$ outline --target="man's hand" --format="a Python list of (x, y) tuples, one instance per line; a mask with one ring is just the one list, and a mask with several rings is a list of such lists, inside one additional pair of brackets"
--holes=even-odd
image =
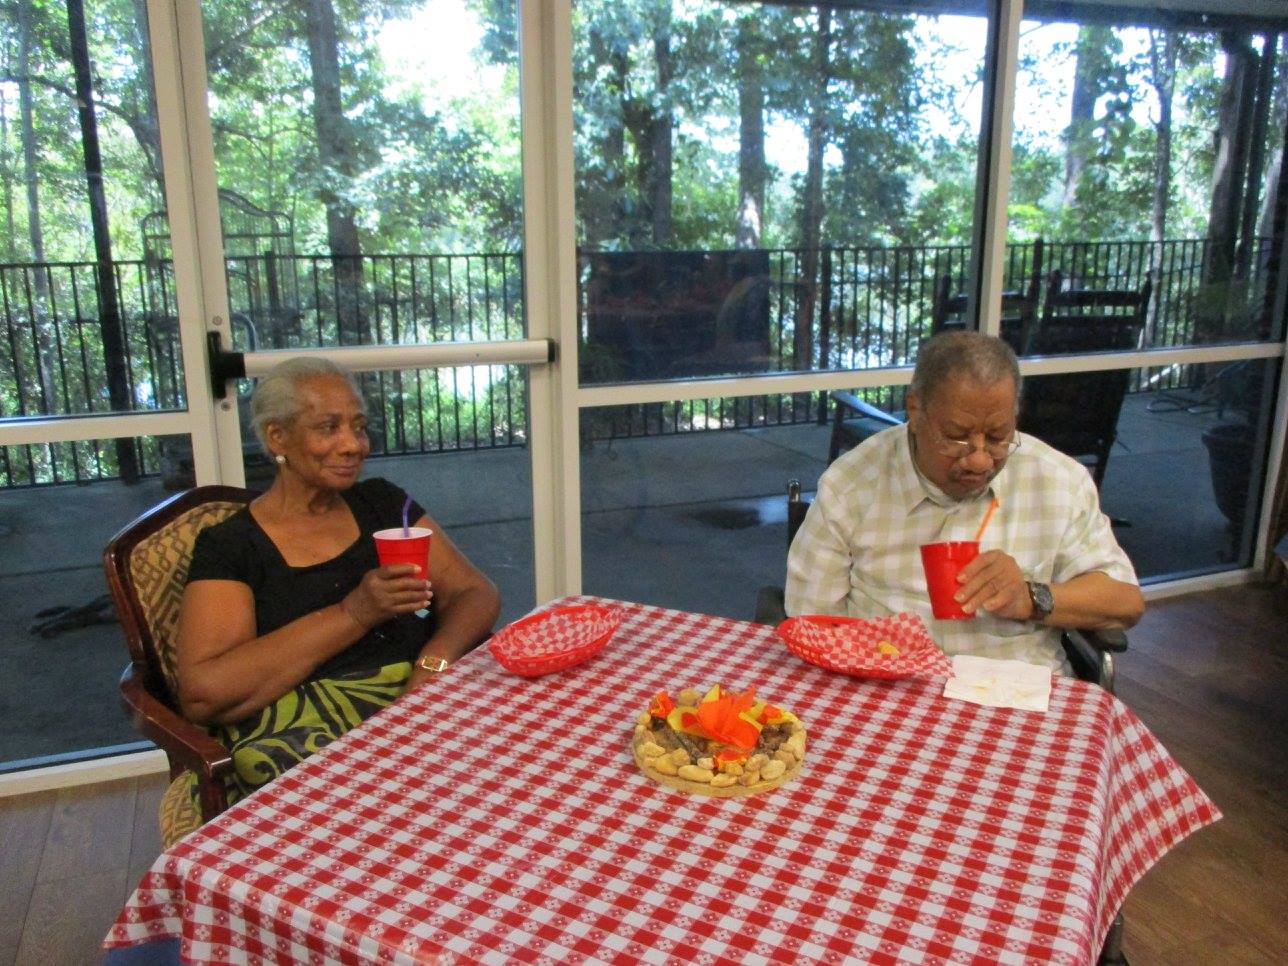
[(1032, 614), (1032, 603), (1026, 580), (1015, 559), (999, 550), (991, 550), (981, 554), (962, 569), (957, 577), (961, 587), (953, 597), (967, 611), (972, 613), (982, 610), (999, 617), (1020, 621), (1029, 620)]

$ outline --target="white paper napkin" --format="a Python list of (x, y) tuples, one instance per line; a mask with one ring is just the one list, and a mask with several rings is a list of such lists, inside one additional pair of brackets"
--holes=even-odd
[(1051, 668), (1016, 660), (987, 658), (973, 655), (957, 655), (952, 658), (953, 675), (946, 683), (943, 696), (991, 707), (1002, 707), (1045, 712), (1048, 708), (1051, 685)]

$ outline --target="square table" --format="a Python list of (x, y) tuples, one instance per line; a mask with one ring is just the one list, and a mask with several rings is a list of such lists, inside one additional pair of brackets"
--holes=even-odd
[[(1126, 706), (1092, 684), (1059, 678), (1046, 713), (986, 708), (943, 698), (941, 680), (871, 681), (826, 672), (791, 655), (768, 626), (579, 596), (553, 604), (596, 602), (621, 608), (623, 623), (601, 653), (575, 668), (538, 678), (518, 678), (499, 667), (484, 646), (160, 855), (104, 940), (109, 947), (179, 936), (184, 959), (200, 962), (630, 962), (1093, 962), (1113, 917), (1133, 883), (1176, 842), (1221, 816), (1214, 805)], [(755, 686), (759, 695), (796, 713), (809, 731), (802, 774), (776, 791), (733, 800), (691, 796), (654, 784), (637, 770), (628, 747), (636, 717), (657, 691), (718, 683), (735, 690)]]

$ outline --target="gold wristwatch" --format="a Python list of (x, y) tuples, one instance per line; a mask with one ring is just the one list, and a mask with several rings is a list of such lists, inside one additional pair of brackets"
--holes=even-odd
[(416, 667), (422, 670), (437, 674), (442, 672), (449, 666), (449, 662), (444, 658), (438, 656), (428, 655), (423, 655), (416, 661)]

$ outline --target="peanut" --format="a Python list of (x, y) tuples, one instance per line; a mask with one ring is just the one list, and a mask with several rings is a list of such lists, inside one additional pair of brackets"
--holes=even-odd
[(684, 748), (676, 748), (670, 754), (672, 762), (678, 766), (688, 765), (692, 762), (687, 752)]
[(637, 725), (646, 726), (651, 722), (651, 715), (647, 712), (641, 712), (636, 718)]
[(738, 781), (737, 777), (731, 774), (715, 774), (711, 780), (710, 784), (714, 787), (728, 787), (733, 785)]
[(755, 753), (746, 761), (746, 770), (752, 770), (760, 769), (768, 760), (768, 756), (763, 753)]
[(788, 748), (784, 747), (778, 750), (775, 754), (775, 760), (781, 762), (788, 767), (794, 765), (797, 759)]
[(653, 758), (665, 754), (665, 749), (652, 741), (645, 741), (639, 747), (640, 754), (647, 758)]
[(709, 769), (690, 764), (679, 767), (678, 772), (679, 777), (698, 782), (709, 783), (714, 778), (714, 773)]
[(765, 781), (770, 781), (781, 777), (785, 772), (787, 766), (780, 760), (775, 760), (767, 763), (761, 770), (761, 778)]
[(798, 760), (803, 760), (805, 749), (805, 735), (803, 731), (797, 731), (784, 743), (783, 748), (789, 751)]
[(662, 755), (645, 762), (648, 766), (661, 774), (669, 776), (675, 776), (678, 771), (678, 767), (672, 760), (670, 756)]
[(751, 786), (757, 784), (761, 778), (761, 774), (759, 769), (747, 770), (738, 780), (741, 785), (746, 786)]
[(698, 760), (696, 764), (700, 767), (715, 771), (715, 766), (714, 759), (710, 757), (703, 757)]

